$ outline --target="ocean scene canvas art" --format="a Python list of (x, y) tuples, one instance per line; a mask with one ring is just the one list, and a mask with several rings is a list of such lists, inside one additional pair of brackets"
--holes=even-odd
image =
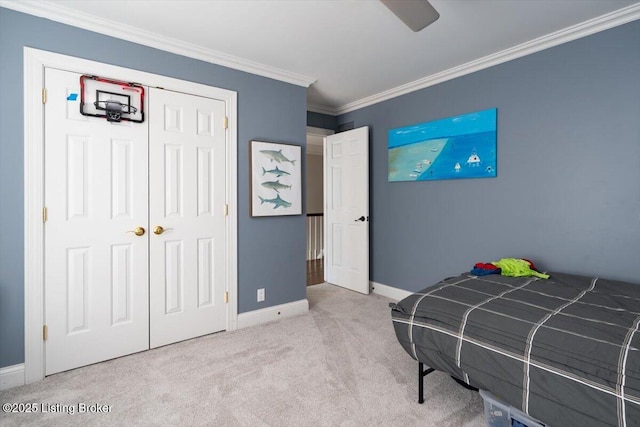
[(388, 136), (388, 182), (497, 177), (497, 108), (485, 110), (390, 130)]

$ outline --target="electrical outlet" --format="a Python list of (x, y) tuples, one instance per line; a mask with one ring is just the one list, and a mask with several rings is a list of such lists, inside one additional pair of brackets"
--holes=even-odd
[(257, 301), (260, 302), (264, 301), (265, 299), (265, 289), (263, 288), (261, 288), (257, 290)]

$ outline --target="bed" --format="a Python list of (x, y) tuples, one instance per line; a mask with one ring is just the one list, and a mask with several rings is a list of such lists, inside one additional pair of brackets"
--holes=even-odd
[(514, 407), (553, 427), (578, 426), (640, 426), (640, 285), (617, 281), (552, 272), (549, 279), (495, 275), (479, 276), (466, 274), (446, 279), (391, 305), (393, 324), (398, 341), (411, 357), (419, 362), (419, 401), (422, 401), (422, 378), (433, 369), (446, 372), (469, 386), (489, 391)]

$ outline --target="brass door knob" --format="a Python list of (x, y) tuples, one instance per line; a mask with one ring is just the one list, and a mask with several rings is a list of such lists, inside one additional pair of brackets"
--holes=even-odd
[(126, 231), (128, 232), (126, 233), (133, 233), (137, 236), (143, 236), (145, 233), (145, 229), (142, 227), (137, 227), (133, 230)]
[(160, 235), (164, 232), (168, 230), (172, 230), (172, 228), (166, 228), (166, 229), (161, 226), (156, 226), (153, 231), (155, 235)]

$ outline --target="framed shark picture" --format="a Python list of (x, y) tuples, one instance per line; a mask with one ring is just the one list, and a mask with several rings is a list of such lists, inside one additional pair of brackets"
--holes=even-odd
[(250, 185), (251, 193), (251, 216), (256, 217), (265, 216), (302, 215), (301, 161), (301, 147), (296, 145), (273, 143), (258, 141), (250, 141), (250, 147), (251, 181)]

